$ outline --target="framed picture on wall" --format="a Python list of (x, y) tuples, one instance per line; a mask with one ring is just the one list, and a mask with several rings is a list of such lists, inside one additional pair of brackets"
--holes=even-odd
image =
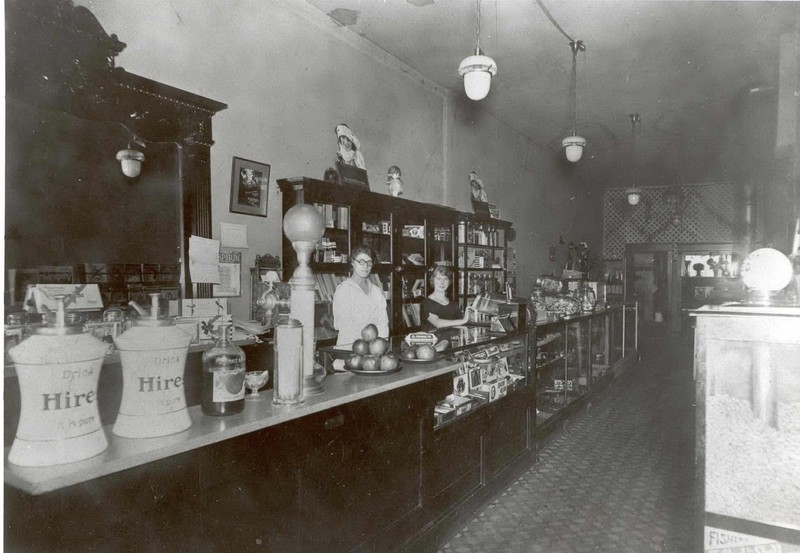
[(270, 165), (233, 156), (231, 185), (230, 212), (263, 217), (267, 217), (268, 188), (270, 169)]

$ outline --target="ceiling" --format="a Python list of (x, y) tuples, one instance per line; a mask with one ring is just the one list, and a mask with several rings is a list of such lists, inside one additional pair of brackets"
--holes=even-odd
[[(541, 0), (554, 19), (571, 38), (584, 41), (587, 50), (578, 54), (577, 131), (589, 141), (581, 162), (584, 172), (619, 184), (620, 164), (630, 164), (634, 143), (630, 113), (640, 113), (642, 122), (636, 125), (635, 158), (638, 166), (651, 162), (660, 169), (656, 183), (702, 179), (702, 170), (686, 170), (693, 166), (702, 167), (708, 148), (715, 148), (734, 103), (743, 96), (776, 101), (778, 84), (779, 35), (798, 29), (800, 2), (759, 1), (755, 2), (620, 0)], [(572, 53), (566, 37), (555, 27), (535, 0), (481, 0), (481, 47), (499, 66), (488, 96), (480, 106), (539, 146), (563, 157), (559, 144), (572, 128), (570, 88)], [(473, 0), (305, 0), (435, 82), (465, 98), (457, 71), (459, 62), (474, 51), (476, 40), (477, 1)], [(677, 159), (665, 164), (665, 153)]]

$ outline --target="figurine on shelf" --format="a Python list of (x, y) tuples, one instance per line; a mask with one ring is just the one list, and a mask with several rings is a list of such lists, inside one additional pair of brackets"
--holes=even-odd
[(388, 170), (386, 183), (389, 188), (389, 192), (393, 197), (397, 197), (403, 194), (403, 182), (401, 178), (401, 171), (399, 167), (395, 166), (391, 166)]
[(338, 148), (337, 157), (339, 162), (343, 164), (357, 167), (362, 169), (366, 169), (364, 158), (360, 150), (360, 143), (348, 125), (344, 124), (340, 124), (336, 126), (335, 131), (337, 138)]
[(705, 268), (705, 264), (701, 263), (695, 263), (692, 267), (696, 272), (696, 277), (700, 277), (702, 272)]

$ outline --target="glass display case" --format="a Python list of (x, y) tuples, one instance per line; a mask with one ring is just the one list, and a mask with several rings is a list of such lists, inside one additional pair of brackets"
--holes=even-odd
[[(625, 358), (638, 359), (636, 303), (607, 309), (588, 314), (568, 317), (558, 321), (537, 324), (535, 330), (536, 339), (535, 352), (531, 354), (535, 361), (536, 422), (538, 428), (547, 428), (549, 421), (558, 419), (558, 415), (574, 404), (578, 404), (596, 388), (613, 376), (615, 367), (620, 365)], [(622, 342), (627, 333), (632, 336), (623, 350)]]
[(714, 535), (742, 535), (740, 543), (761, 545), (764, 551), (788, 551), (780, 545), (785, 541), (800, 545), (800, 440), (800, 307), (772, 308), (740, 305), (704, 307), (691, 313), (696, 319), (695, 351), (696, 415), (696, 461), (701, 523), (700, 528), (705, 526), (704, 551), (714, 549)]

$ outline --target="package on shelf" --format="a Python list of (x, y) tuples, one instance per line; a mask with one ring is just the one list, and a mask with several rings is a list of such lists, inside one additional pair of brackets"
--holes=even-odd
[(456, 417), (460, 416), (470, 411), (472, 407), (472, 400), (468, 397), (457, 395), (448, 395), (443, 402), (443, 404), (453, 408), (455, 412)]
[(424, 238), (424, 225), (404, 225), (402, 229), (402, 237)]
[(453, 381), (453, 394), (457, 396), (464, 396), (468, 395), (469, 391), (469, 377), (465, 374), (454, 376)]

